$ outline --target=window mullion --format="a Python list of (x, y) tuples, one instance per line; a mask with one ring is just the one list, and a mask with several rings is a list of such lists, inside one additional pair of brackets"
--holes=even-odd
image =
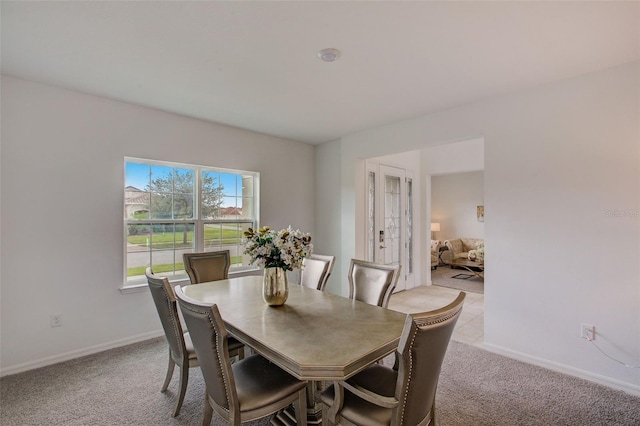
[(201, 215), (203, 210), (202, 205), (202, 189), (201, 178), (202, 168), (196, 168), (195, 178), (196, 192), (196, 203), (194, 215), (195, 223), (194, 235), (195, 241), (195, 248), (196, 252), (204, 252), (204, 232), (203, 219)]

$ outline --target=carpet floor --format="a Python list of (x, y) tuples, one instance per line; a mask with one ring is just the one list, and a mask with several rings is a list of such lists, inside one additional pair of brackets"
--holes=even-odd
[(469, 272), (462, 269), (453, 269), (445, 265), (437, 266), (437, 269), (431, 271), (432, 284), (435, 285), (451, 288), (474, 293), (484, 294), (484, 280), (478, 277), (472, 276), (466, 279), (454, 278), (453, 277), (460, 274), (471, 275)]
[[(159, 392), (166, 370), (168, 348), (164, 338), (158, 338), (0, 379), (0, 422), (3, 426), (46, 425), (141, 425), (199, 425), (202, 421), (204, 386), (200, 370), (191, 368), (189, 384), (181, 413), (177, 418), (170, 418), (178, 386), (177, 370), (166, 394)], [(437, 405), (441, 426), (588, 425), (640, 426), (640, 398), (593, 383), (533, 366), (485, 351), (479, 348), (452, 341), (445, 359), (438, 388)], [(251, 426), (267, 426), (269, 419), (245, 423)], [(220, 426), (226, 423), (214, 414), (212, 425)]]

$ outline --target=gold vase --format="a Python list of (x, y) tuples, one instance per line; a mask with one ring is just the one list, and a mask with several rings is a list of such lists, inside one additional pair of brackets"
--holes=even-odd
[(288, 283), (286, 271), (285, 269), (278, 267), (264, 268), (263, 285), (263, 298), (266, 304), (270, 306), (280, 306), (284, 304), (288, 296)]

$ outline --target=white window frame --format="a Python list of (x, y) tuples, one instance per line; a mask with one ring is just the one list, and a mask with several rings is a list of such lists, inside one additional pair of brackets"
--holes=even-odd
[[(193, 224), (194, 252), (205, 252), (204, 241), (204, 228), (206, 224), (245, 223), (255, 229), (259, 227), (259, 214), (260, 174), (257, 172), (172, 162), (130, 157), (124, 157), (123, 213), (124, 222), (123, 239), (123, 283), (121, 289), (124, 292), (146, 287), (147, 283), (143, 275), (130, 280), (127, 275), (128, 265), (127, 239), (129, 225), (136, 224)], [(193, 209), (193, 218), (183, 219), (127, 219), (125, 201), (126, 197), (125, 190), (127, 186), (126, 175), (126, 163), (134, 163), (152, 166), (159, 166), (190, 169), (194, 171), (194, 181), (195, 197)], [(218, 173), (251, 176), (253, 180), (253, 205), (252, 218), (226, 219), (221, 218), (215, 219), (201, 217), (202, 194), (201, 175), (205, 171)], [(229, 271), (230, 275), (257, 270), (256, 265), (247, 265), (248, 257), (243, 255), (242, 266), (232, 265)], [(167, 274), (171, 282), (189, 281), (187, 273), (171, 273)]]

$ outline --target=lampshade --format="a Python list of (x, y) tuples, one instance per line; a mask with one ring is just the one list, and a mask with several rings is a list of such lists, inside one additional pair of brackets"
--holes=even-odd
[(436, 232), (440, 231), (440, 223), (433, 223), (432, 221), (431, 226), (431, 230), (432, 232)]

